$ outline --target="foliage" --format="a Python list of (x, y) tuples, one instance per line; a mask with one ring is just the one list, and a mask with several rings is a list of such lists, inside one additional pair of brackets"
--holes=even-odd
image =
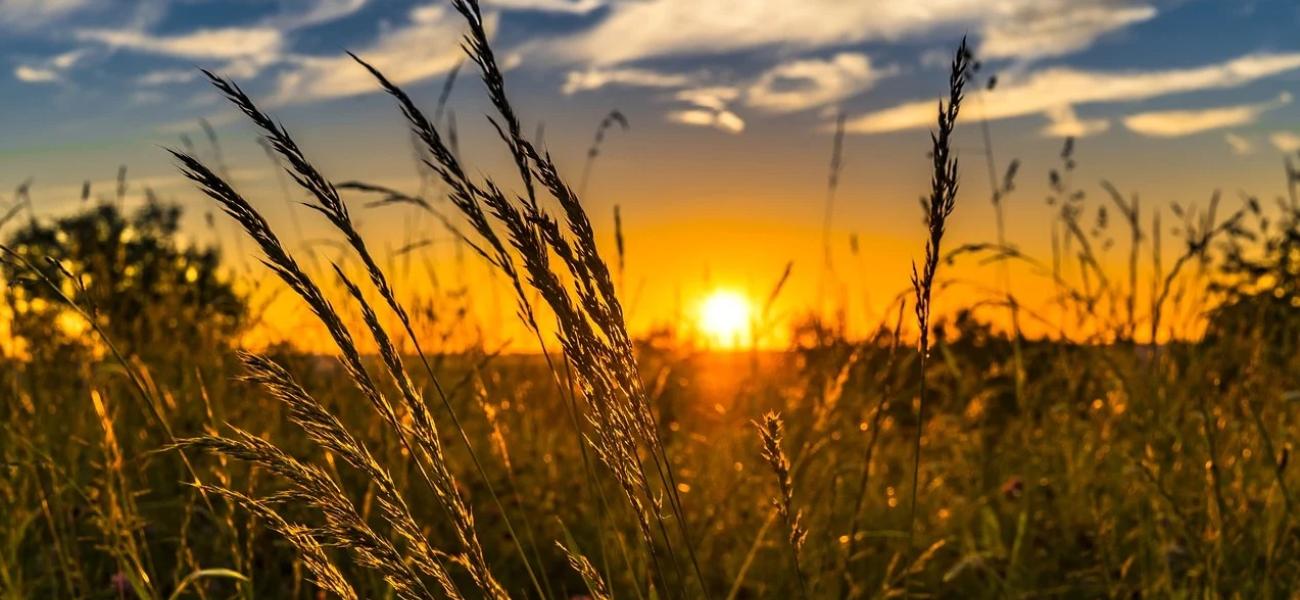
[(113, 203), (103, 203), (73, 215), (61, 217), (48, 223), (32, 220), (10, 234), (4, 244), (39, 268), (48, 282), (8, 260), (0, 268), (6, 280), (18, 284), (9, 288), (6, 298), (14, 312), (13, 331), (36, 356), (84, 346), (88, 324), (73, 316), (49, 282), (58, 284), (62, 291), (84, 307), (125, 351), (150, 359), (163, 359), (174, 345), (202, 349), (207, 353), (219, 353), (232, 342), (245, 324), (246, 308), (243, 299), (223, 273), (217, 250), (179, 246), (180, 208), (151, 201), (129, 215)]

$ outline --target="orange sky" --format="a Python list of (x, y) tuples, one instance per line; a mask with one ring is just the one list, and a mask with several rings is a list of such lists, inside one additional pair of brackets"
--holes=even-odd
[[(540, 129), (569, 181), (578, 182), (596, 123), (613, 107), (627, 115), (632, 129), (609, 131), (584, 199), (612, 261), (612, 206), (621, 206), (628, 251), (625, 303), (635, 333), (668, 323), (689, 330), (698, 303), (716, 289), (731, 289), (761, 303), (788, 262), (793, 272), (773, 311), (779, 331), (810, 311), (842, 312), (854, 333), (876, 326), (895, 295), (907, 289), (911, 261), (922, 253), (924, 236), (916, 199), (928, 189), (928, 113), (946, 83), (945, 58), (964, 32), (984, 65), (957, 135), (963, 185), (945, 243), (949, 246), (994, 240), (985, 147), (976, 118), (987, 116), (999, 174), (1014, 157), (1021, 165), (1016, 191), (1005, 201), (1009, 242), (1050, 263), (1053, 209), (1044, 200), (1064, 135), (1078, 136), (1075, 184), (1086, 192), (1089, 214), (1107, 201), (1098, 183), (1104, 178), (1141, 197), (1148, 211), (1178, 203), (1203, 205), (1217, 188), (1232, 208), (1243, 191), (1269, 200), (1284, 192), (1280, 157), (1300, 146), (1293, 95), (1300, 80), (1300, 51), (1293, 36), (1300, 15), (1280, 2), (1234, 6), (1202, 0), (1010, 0), (995, 10), (976, 0), (882, 2), (875, 7), (832, 0), (731, 4), (701, 0), (500, 0), (485, 4), (499, 28), (493, 42), (509, 65), (507, 85), (529, 132)], [(142, 203), (146, 187), (187, 208), (187, 240), (222, 245), (235, 271), (254, 263), (224, 217), (210, 231), (202, 216), (215, 208), (181, 179), (161, 148), (192, 142), (204, 161), (218, 158), (196, 121), (204, 117), (214, 126), (233, 180), (291, 243), (301, 242), (275, 175), (247, 123), (195, 76), (194, 65), (211, 67), (236, 79), (286, 127), (327, 177), (419, 189), (407, 134), (397, 110), (340, 52), (344, 46), (372, 59), (429, 108), (458, 55), (456, 20), (442, 3), (304, 0), (233, 11), (221, 3), (159, 2), (152, 10), (112, 16), (86, 2), (10, 14), (0, 7), (0, 48), (13, 63), (0, 95), (9, 126), (0, 146), (0, 191), (33, 177), (36, 211), (43, 219), (76, 210), (82, 181), (90, 180), (95, 197), (111, 193), (119, 164), (129, 167), (128, 204)], [(460, 265), (445, 231), (402, 208), (356, 209), (364, 233), (380, 255), (433, 235), (434, 244), (413, 254), (415, 268), (395, 274), (399, 290), (414, 298), (433, 294), (423, 263), (433, 264), (445, 290), (468, 286), (474, 323), (489, 342), (518, 338), (509, 293), (484, 277), (485, 267), (472, 255)], [(513, 183), (504, 151), (486, 122), (482, 83), (466, 70), (450, 98), (463, 153), (473, 171)], [(968, 262), (943, 266), (940, 277), (956, 282), (935, 300), (938, 312), (987, 300), (1000, 271)], [(822, 219), (833, 123), (842, 112), (850, 125), (830, 232), (835, 286), (825, 284)], [(295, 303), (281, 299), (252, 339), (305, 338)], [(1053, 286), (1022, 267), (1011, 270), (1017, 297), (1048, 315)], [(336, 238), (319, 217), (296, 209), (306, 239)], [(1103, 260), (1119, 270), (1128, 250), (1112, 213), (1114, 245)], [(1167, 231), (1163, 251), (1171, 258), (1181, 246)], [(995, 75), (1001, 83), (989, 93), (974, 91)]]

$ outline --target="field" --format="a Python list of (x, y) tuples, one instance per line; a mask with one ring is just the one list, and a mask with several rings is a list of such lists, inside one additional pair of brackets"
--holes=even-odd
[[(232, 81), (208, 72), (211, 83), (255, 125), (312, 210), (335, 230), (346, 264), (292, 250), (221, 169), (186, 149), (171, 150), (178, 168), (263, 261), (260, 279), (309, 311), (330, 350), (316, 353), (284, 342), (253, 350), (238, 341), (255, 317), (254, 293), (223, 277), (220, 252), (177, 242), (179, 209), (155, 202), (132, 214), (107, 201), (79, 215), (15, 228), (1, 249), (10, 338), (0, 359), (0, 598), (893, 598), (1291, 597), (1300, 586), (1300, 532), (1293, 516), (1290, 459), (1300, 416), (1300, 301), (1295, 262), (1300, 255), (1299, 175), (1289, 166), (1278, 207), (1217, 197), (1203, 209), (1150, 207), (1112, 186), (1086, 196), (1072, 185), (1073, 141), (1066, 142), (1052, 180), (1057, 253), (1044, 259), (1025, 255), (1006, 241), (1001, 202), (1016, 187), (1014, 165), (991, 195), (959, 181), (983, 159), (963, 159), (951, 140), (978, 66), (964, 42), (953, 54), (932, 134), (932, 174), (922, 205), (928, 235), (917, 240), (911, 285), (866, 335), (852, 335), (815, 311), (778, 336), (761, 311), (727, 330), (752, 342), (723, 350), (694, 342), (683, 331), (628, 332), (622, 301), (622, 231), (613, 254), (602, 252), (576, 182), (524, 133), (476, 1), (452, 0), (467, 25), (465, 70), (481, 77), (514, 172), (487, 176), (463, 159), (417, 100), (361, 59), (407, 123), (437, 185), (437, 200), (325, 178), (292, 136)], [(403, 283), (357, 226), (340, 190), (366, 193), (441, 215), (470, 254), (505, 281), (529, 345), (523, 350), (462, 342), (455, 297), (404, 297)], [(943, 273), (957, 261), (982, 261), (998, 275), (979, 305), (953, 306)], [(965, 205), (992, 201), (999, 219), (993, 240), (959, 247), (943, 238)], [(1046, 307), (1021, 303), (1009, 266), (1038, 272), (1055, 291)], [(1162, 255), (1161, 236), (1180, 236), (1182, 252)], [(19, 201), (0, 223), (29, 216)], [(1103, 266), (1103, 242), (1124, 257)], [(760, 346), (762, 338), (789, 339), (780, 349)]]

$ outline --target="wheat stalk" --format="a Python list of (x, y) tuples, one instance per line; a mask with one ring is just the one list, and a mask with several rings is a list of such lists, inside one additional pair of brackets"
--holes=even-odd
[(925, 206), (926, 211), (925, 220), (929, 234), (926, 241), (924, 262), (919, 272), (914, 262), (912, 268), (912, 284), (915, 298), (914, 309), (919, 333), (920, 381), (916, 429), (913, 452), (914, 456), (908, 530), (909, 550), (914, 546), (917, 496), (920, 485), (921, 446), (925, 421), (926, 395), (926, 366), (928, 358), (932, 292), (941, 254), (941, 244), (945, 232), (947, 219), (954, 210), (958, 183), (958, 164), (953, 152), (951, 139), (959, 112), (971, 56), (964, 37), (952, 61), (949, 82), (949, 97), (946, 107), (942, 100), (938, 104), (937, 132), (932, 133), (932, 154), (933, 168), (930, 194)]

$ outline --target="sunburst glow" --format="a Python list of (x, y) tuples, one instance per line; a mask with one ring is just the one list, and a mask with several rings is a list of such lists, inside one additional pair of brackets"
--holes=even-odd
[(715, 290), (700, 303), (698, 314), (698, 326), (710, 345), (721, 348), (737, 348), (747, 344), (750, 338), (751, 320), (751, 303), (744, 295), (730, 290)]

